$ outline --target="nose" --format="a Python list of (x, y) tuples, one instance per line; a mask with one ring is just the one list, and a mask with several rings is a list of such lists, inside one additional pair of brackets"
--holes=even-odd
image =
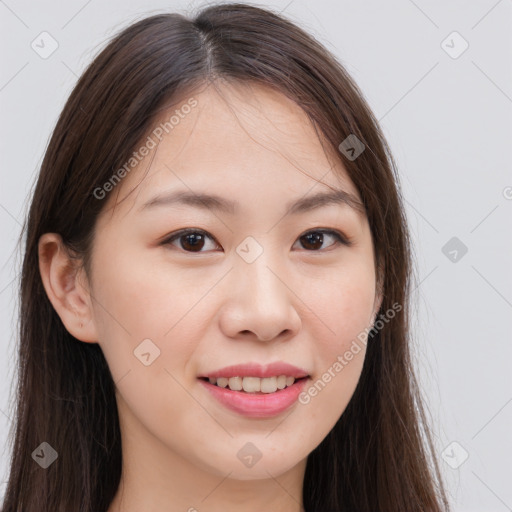
[(301, 327), (301, 319), (296, 307), (300, 301), (293, 289), (294, 285), (289, 272), (276, 268), (276, 264), (272, 262), (270, 257), (264, 257), (265, 253), (255, 261), (249, 264), (242, 260), (236, 262), (235, 267), (230, 274), (230, 281), (227, 285), (230, 291), (229, 296), (224, 303), (220, 318), (220, 326), (226, 336), (233, 338), (253, 338), (260, 341), (270, 341), (280, 338), (290, 338), (296, 335)]

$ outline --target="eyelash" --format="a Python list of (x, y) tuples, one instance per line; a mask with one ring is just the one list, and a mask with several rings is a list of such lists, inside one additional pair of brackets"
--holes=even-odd
[[(353, 246), (353, 240), (336, 230), (320, 228), (307, 231), (298, 237), (298, 240), (307, 235), (313, 233), (319, 233), (331, 235), (336, 239), (338, 243), (348, 247)], [(200, 234), (211, 239), (213, 241), (218, 245), (220, 245), (215, 239), (204, 230), (191, 228), (186, 228), (173, 233), (161, 242), (161, 245), (172, 245), (172, 242), (188, 234)], [(190, 254), (199, 254), (203, 252), (210, 252), (208, 251), (188, 251), (184, 249), (176, 248)], [(321, 250), (312, 250), (304, 249), (308, 252), (323, 252), (327, 249)], [(332, 244), (330, 247), (337, 244)]]

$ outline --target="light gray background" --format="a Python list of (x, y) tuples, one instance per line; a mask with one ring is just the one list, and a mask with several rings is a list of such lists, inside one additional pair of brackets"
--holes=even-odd
[[(418, 368), (432, 415), (438, 454), (455, 511), (501, 512), (512, 509), (511, 463), (512, 387), (510, 375), (512, 311), (511, 232), (512, 192), (512, 4), (510, 0), (449, 1), (320, 1), (289, 0), (253, 3), (276, 8), (303, 26), (334, 52), (359, 84), (381, 124), (398, 163), (418, 265), (414, 327)], [(14, 372), (19, 257), (14, 251), (31, 188), (56, 119), (78, 76), (110, 36), (131, 22), (147, 14), (170, 10), (185, 13), (202, 2), (161, 1), (95, 0), (46, 1), (0, 0), (2, 64), (0, 74), (1, 135), (0, 230), (0, 319), (4, 327), (0, 343), (0, 403), (1, 481), (7, 480), (8, 454), (6, 445), (10, 422), (9, 391)], [(30, 46), (43, 30), (49, 32), (60, 46), (48, 59), (42, 59)], [(455, 236), (469, 249), (452, 262), (441, 250)], [(455, 30), (470, 44), (467, 50), (455, 59), (445, 51), (458, 52), (462, 42), (449, 35)], [(461, 465), (465, 452), (470, 456)]]

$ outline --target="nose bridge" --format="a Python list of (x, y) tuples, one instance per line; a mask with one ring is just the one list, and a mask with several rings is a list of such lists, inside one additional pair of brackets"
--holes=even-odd
[(264, 238), (262, 236), (258, 242), (253, 236), (249, 236), (239, 244), (236, 250), (238, 257), (235, 264), (236, 272), (240, 280), (246, 283), (251, 287), (252, 295), (263, 293), (269, 295), (268, 299), (276, 293), (284, 293), (283, 284), (275, 274), (279, 272), (275, 270), (283, 267), (279, 259), (278, 251), (274, 250), (268, 241), (269, 237)]

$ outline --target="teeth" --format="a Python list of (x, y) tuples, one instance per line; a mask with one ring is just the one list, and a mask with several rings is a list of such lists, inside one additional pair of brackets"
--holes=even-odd
[(259, 392), (261, 389), (261, 383), (262, 379), (255, 377), (244, 377), (242, 383), (243, 381), (243, 390), (246, 392)]
[(261, 379), (261, 392), (266, 393), (272, 393), (276, 391), (277, 389), (277, 377), (271, 377), (269, 378), (265, 378)]
[(228, 388), (235, 391), (244, 391), (250, 393), (260, 392), (265, 393), (272, 393), (290, 386), (295, 382), (295, 378), (291, 376), (282, 375), (268, 378), (248, 377), (242, 377), (238, 376), (229, 378), (221, 377), (217, 378), (211, 377), (208, 379), (210, 383), (224, 388)]
[(221, 377), (223, 378), (217, 378), (217, 385), (221, 387), (227, 387), (228, 385), (229, 380), (226, 378)]
[(242, 378), (240, 377), (230, 377), (228, 383), (230, 389), (233, 390), (239, 391), (243, 389), (243, 385)]

